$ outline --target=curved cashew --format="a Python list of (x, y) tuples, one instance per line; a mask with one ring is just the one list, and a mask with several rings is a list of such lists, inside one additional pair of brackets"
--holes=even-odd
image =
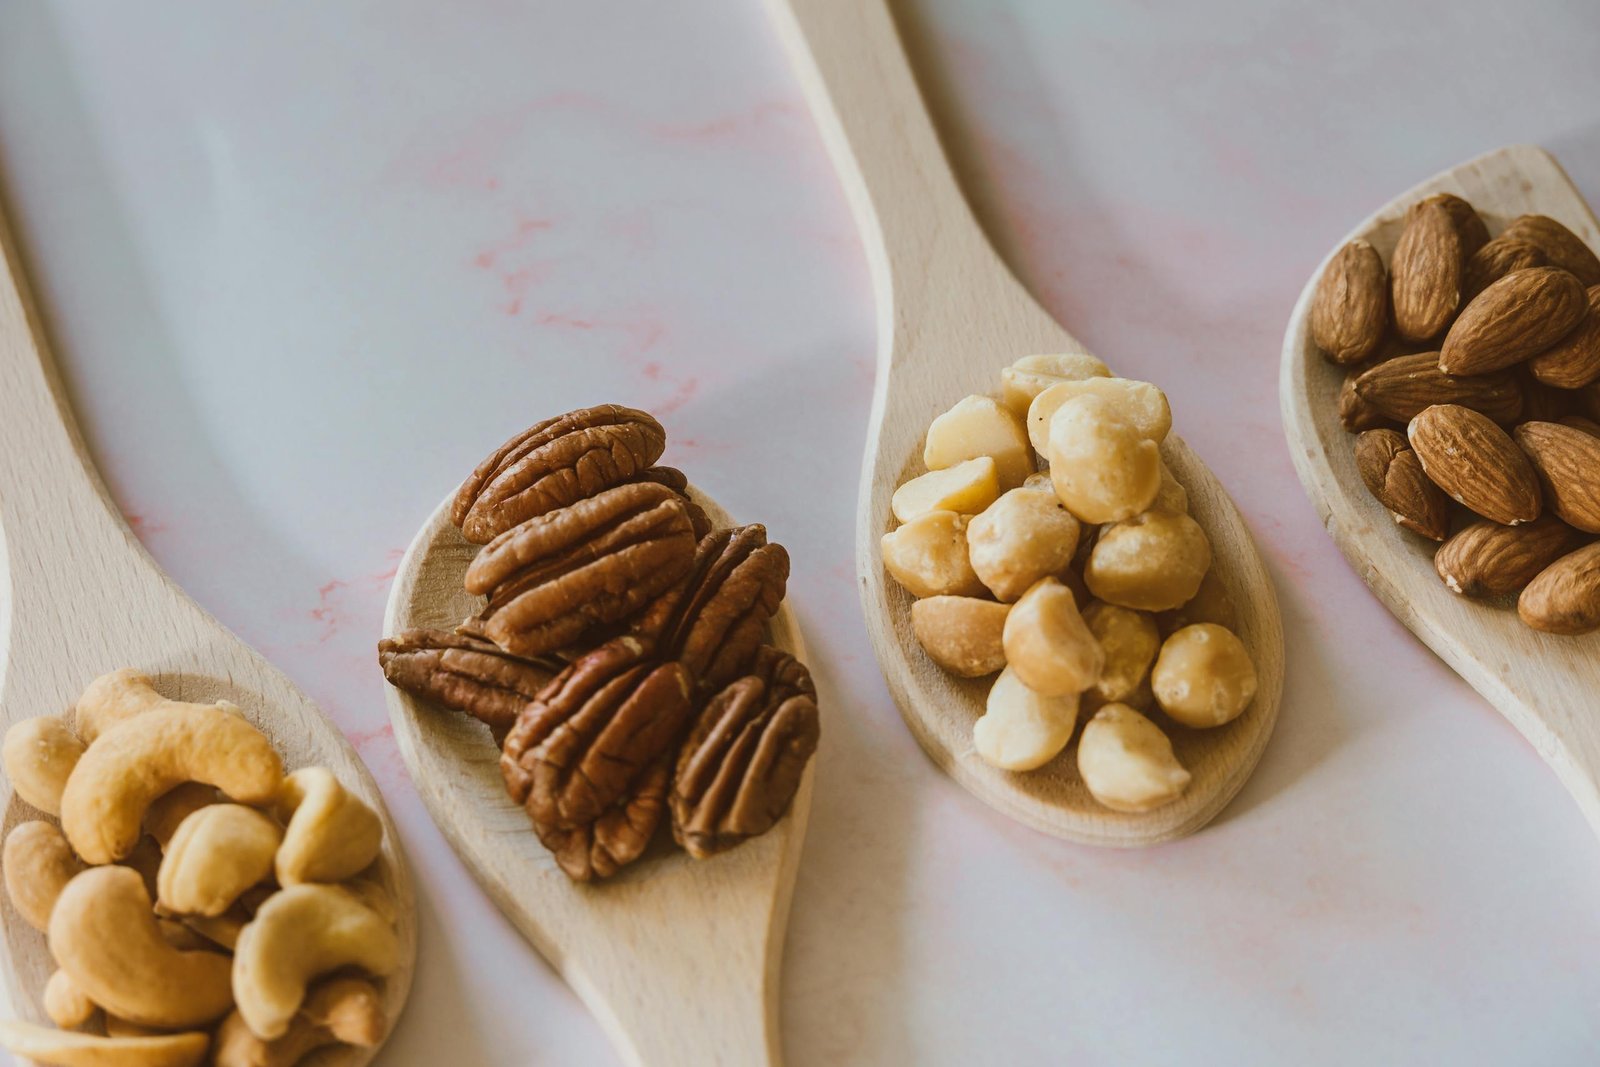
[(47, 930), (51, 912), (62, 890), (84, 867), (55, 825), (41, 821), (19, 823), (6, 837), (0, 861), (3, 865), (6, 887), (11, 901), (26, 922), (40, 931)]
[(235, 804), (215, 804), (200, 809), (186, 818), (172, 837), (158, 871), (158, 899), (163, 912), (182, 915), (220, 916), (226, 912), (244, 891), (269, 877), (283, 832), (274, 821), (254, 809)]
[(187, 780), (212, 784), (240, 803), (264, 804), (274, 797), (282, 780), (282, 761), (266, 736), (239, 716), (216, 706), (175, 705), (153, 709), (109, 729), (90, 746), (68, 780), (62, 799), (62, 823), (67, 839), (84, 859), (93, 864), (109, 863), (127, 854), (138, 840), (146, 810), (155, 799)]
[(155, 840), (164, 851), (181, 823), (190, 815), (201, 808), (222, 802), (216, 788), (200, 782), (185, 782), (154, 800), (147, 810), (144, 822), (145, 832)]
[(7, 730), (0, 751), (0, 759), (16, 793), (29, 804), (47, 814), (59, 815), (61, 795), (70, 774), (85, 750), (85, 745), (62, 720), (51, 715), (18, 721)]
[(316, 767), (297, 770), (284, 780), (275, 809), (287, 828), (275, 863), (278, 882), (285, 887), (306, 882), (338, 882), (350, 878), (371, 864), (378, 856), (383, 834), (382, 822), (373, 810), (346, 789), (327, 768)]
[(50, 916), (48, 945), (58, 965), (88, 997), (111, 1013), (138, 1024), (171, 1029), (194, 1027), (221, 1017), (231, 1007), (230, 962), (223, 954), (202, 951), (186, 952), (175, 949), (164, 939), (153, 914), (151, 901), (136, 871), (108, 865), (87, 870), (68, 883)]
[(385, 1036), (386, 1022), (380, 996), (372, 983), (361, 979), (336, 977), (311, 992), (283, 1036), (268, 1042), (253, 1035), (237, 1010), (229, 1015), (217, 1032), (213, 1061), (216, 1067), (292, 1067), (312, 1051), (336, 1043), (368, 1048), (376, 1046)]
[(114, 726), (166, 702), (166, 698), (155, 690), (148, 676), (135, 669), (121, 669), (98, 677), (87, 687), (79, 699), (74, 714), (77, 733), (86, 745), (91, 743), (102, 733)]
[(389, 890), (373, 878), (361, 878), (344, 882), (338, 887), (375, 912), (390, 925), (394, 926), (398, 920), (398, 908)]
[(268, 1041), (284, 1036), (304, 999), (308, 983), (320, 975), (351, 965), (377, 976), (390, 975), (400, 964), (400, 946), (396, 933), (382, 917), (339, 888), (325, 885), (298, 885), (284, 889), (268, 899), (239, 937), (233, 964), (233, 983), (239, 1011), (252, 1033)]
[(73, 1029), (87, 1023), (95, 1014), (97, 1007), (72, 980), (65, 972), (58, 969), (52, 973), (43, 990), (42, 1003), (46, 1015), (61, 1029)]
[(163, 1033), (161, 1030), (136, 1024), (112, 1015), (106, 1015), (105, 1020), (105, 1027), (107, 1035), (111, 1037), (138, 1037), (157, 1036)]
[(107, 1037), (52, 1029), (18, 1021), (0, 1022), (0, 1045), (20, 1058), (55, 1067), (194, 1067), (202, 1061), (209, 1044), (208, 1035), (199, 1032), (142, 1037)]
[(183, 921), (186, 927), (209, 942), (227, 949), (230, 953), (235, 949), (241, 931), (263, 904), (278, 891), (273, 886), (257, 885), (246, 891), (226, 913), (216, 917), (196, 916), (185, 917)]

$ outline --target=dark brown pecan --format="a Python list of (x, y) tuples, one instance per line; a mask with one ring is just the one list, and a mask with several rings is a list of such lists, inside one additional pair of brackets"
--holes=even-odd
[(489, 601), (478, 618), (465, 624), (514, 655), (535, 656), (568, 646), (597, 628), (629, 618), (688, 574), (695, 554), (695, 541), (683, 498), (669, 488), (649, 481), (611, 488), (595, 496), (525, 522), (490, 541), (468, 568), (465, 584), (469, 592), (487, 595)]
[(819, 739), (820, 725), (814, 687), (806, 668), (790, 655), (768, 645), (757, 651), (751, 673), (731, 683), (705, 705), (679, 755), (670, 802), (674, 838), (696, 859), (713, 855), (769, 830), (787, 811)]
[(560, 662), (535, 661), (509, 655), (490, 642), (477, 637), (442, 630), (416, 629), (379, 641), (379, 662), (387, 679), (397, 687), (456, 711), (464, 712), (498, 730), (510, 727), (524, 707), (542, 691), (562, 668)]
[(483, 461), (461, 487), (453, 501), (451, 518), (469, 542), (484, 543), (527, 520), (574, 503), (629, 480), (650, 468), (664, 451), (666, 434), (660, 423), (646, 412), (615, 405), (600, 405), (542, 421), (510, 439)]
[(785, 596), (789, 557), (782, 545), (767, 543), (765, 528), (758, 524), (712, 532), (700, 540), (689, 576), (654, 602), (639, 621), (638, 631), (654, 640), (659, 655), (680, 659), (693, 671), (702, 689), (715, 689), (745, 673), (753, 655), (766, 638), (766, 626)]
[(551, 851), (562, 870), (575, 881), (588, 882), (607, 878), (641, 856), (653, 838), (660, 823), (671, 773), (671, 761), (663, 760), (652, 766), (628, 794), (592, 824), (574, 829), (534, 828), (542, 843)]
[(692, 714), (690, 675), (680, 663), (653, 660), (648, 643), (633, 636), (612, 641), (577, 660), (524, 710), (502, 746), (501, 768), (510, 795), (525, 807), (535, 826), (543, 831), (576, 829), (592, 824), (628, 796), (645, 771), (676, 748), (689, 727)]
[(631, 480), (655, 482), (674, 490), (684, 499), (697, 539), (705, 536), (712, 530), (712, 524), (705, 510), (689, 496), (687, 478), (679, 469), (665, 466), (651, 467)]

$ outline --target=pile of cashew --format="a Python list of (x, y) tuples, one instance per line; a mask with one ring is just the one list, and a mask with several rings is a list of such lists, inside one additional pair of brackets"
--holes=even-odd
[[(0, 1047), (41, 1064), (147, 1067), (287, 1067), (330, 1043), (375, 1047), (387, 1029), (378, 980), (401, 965), (394, 903), (368, 872), (379, 859), (384, 828), (377, 814), (322, 767), (286, 773), (273, 744), (232, 705), (168, 700), (138, 671), (120, 670), (95, 680), (79, 700), (71, 726), (56, 717), (21, 721), (7, 731), (0, 753), (8, 780), (22, 800), (61, 821), (23, 821), (6, 836), (0, 858), (8, 898), (24, 921), (44, 933), (57, 968), (42, 991), (42, 1008), (58, 1029), (21, 1022), (0, 1023)], [(78, 1029), (103, 1020), (104, 1036)]]

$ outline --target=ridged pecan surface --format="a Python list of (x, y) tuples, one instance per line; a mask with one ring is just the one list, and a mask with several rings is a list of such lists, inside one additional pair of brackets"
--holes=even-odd
[(509, 655), (487, 640), (444, 630), (413, 629), (379, 642), (379, 661), (387, 679), (397, 687), (455, 710), (464, 712), (496, 729), (510, 728), (521, 711), (560, 672), (560, 663), (532, 661)]
[(558, 829), (535, 825), (536, 834), (553, 855), (561, 869), (574, 881), (589, 882), (607, 878), (641, 856), (653, 838), (660, 823), (671, 773), (671, 762), (664, 760), (651, 767), (622, 799), (592, 824), (573, 829)]

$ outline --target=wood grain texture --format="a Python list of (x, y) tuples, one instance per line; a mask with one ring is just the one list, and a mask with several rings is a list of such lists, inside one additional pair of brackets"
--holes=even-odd
[[(1309, 307), (1326, 258), (1300, 295), (1285, 336), (1280, 373), (1280, 400), (1286, 436), (1299, 477), (1334, 541), (1365, 582), (1392, 613), (1505, 716), (1552, 767), (1598, 833), (1600, 827), (1600, 727), (1594, 706), (1600, 690), (1600, 635), (1561, 637), (1538, 633), (1521, 624), (1512, 603), (1475, 601), (1456, 595), (1440, 581), (1432, 565), (1433, 544), (1400, 529), (1363, 486), (1353, 460), (1353, 438), (1340, 426), (1336, 399), (1345, 371), (1326, 362), (1309, 336)], [(1453, 192), (1471, 201), (1495, 235), (1516, 215), (1540, 213), (1561, 221), (1593, 248), (1600, 239), (1600, 224), (1558, 163), (1546, 152), (1534, 146), (1511, 146), (1470, 161), (1417, 185), (1358, 225), (1338, 246), (1358, 237), (1368, 239), (1388, 261), (1398, 239), (1406, 206), (1435, 192)]]
[(894, 525), (889, 505), (894, 488), (921, 471), (921, 445), (929, 422), (964, 395), (996, 391), (1001, 369), (1027, 354), (1086, 351), (1038, 305), (994, 252), (959, 189), (931, 125), (887, 7), (879, 0), (771, 0), (772, 7), (843, 183), (863, 237), (877, 297), (879, 361), (858, 505), (856, 554), (863, 608), (878, 661), (903, 717), (933, 762), (985, 803), (1042, 832), (1092, 844), (1135, 847), (1182, 836), (1206, 825), (1240, 789), (1261, 756), (1276, 721), (1282, 692), (1283, 640), (1275, 593), (1248, 530), (1225, 490), (1179, 438), (1169, 436), (1162, 454), (1190, 495), (1192, 512), (1212, 539), (1217, 569), (1240, 609), (1240, 636), (1256, 662), (1260, 683), (1257, 699), (1244, 715), (1220, 730), (1173, 730), (1174, 747), (1194, 779), (1183, 799), (1142, 816), (1112, 812), (1093, 801), (1076, 773), (1076, 743), (1044, 769), (1021, 774), (996, 770), (976, 756), (971, 725), (982, 713), (988, 681), (966, 682), (944, 673), (926, 657), (909, 629), (910, 598), (882, 569), (878, 540)]
[[(789, 813), (772, 831), (709, 860), (695, 860), (673, 847), (664, 832), (647, 855), (603, 884), (582, 886), (569, 880), (535, 836), (524, 810), (508, 797), (499, 766), (500, 751), (484, 725), (389, 687), (389, 709), (400, 750), (428, 810), (444, 835), (497, 905), (583, 999), (627, 1062), (644, 1067), (780, 1064), (778, 1009), (779, 968), (792, 891), (811, 803), (815, 761), (808, 767)], [(479, 547), (465, 542), (450, 521), (448, 498), (419, 533), (399, 567), (386, 612), (386, 634), (418, 627), (450, 628), (480, 610), (483, 600), (464, 591), (462, 577)], [(773, 621), (771, 641), (803, 660), (806, 655), (794, 617), (785, 604)], [(690, 492), (717, 526), (733, 525), (721, 508), (691, 488)]]
[[(409, 994), (415, 962), (416, 930), (413, 888), (396, 833), (376, 784), (347, 740), (289, 680), (193, 602), (156, 566), (109, 500), (71, 416), (8, 229), (0, 218), (0, 552), (0, 714), (4, 727), (26, 717), (66, 712), (91, 679), (114, 669), (132, 666), (149, 674), (166, 697), (193, 701), (230, 700), (273, 741), (289, 769), (324, 765), (382, 816), (386, 837), (376, 876), (394, 896), (398, 909), (404, 965), (383, 984), (385, 1010), (396, 1021)], [(0, 975), (12, 1014), (43, 1023), (39, 995), (52, 966), (43, 935), (32, 930), (6, 899), (0, 906), (5, 955)], [(353, 1067), (370, 1062), (376, 1051), (345, 1048), (320, 1054), (315, 1064)], [(42, 815), (13, 795), (5, 810), (4, 829)]]

